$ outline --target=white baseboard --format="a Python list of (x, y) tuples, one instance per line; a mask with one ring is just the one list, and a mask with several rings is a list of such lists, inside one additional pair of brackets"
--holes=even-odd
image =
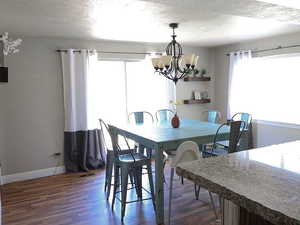
[(8, 175), (1, 176), (0, 179), (2, 182), (2, 184), (12, 183), (12, 182), (28, 180), (38, 178), (50, 176), (60, 174), (65, 173), (65, 167), (63, 166), (59, 166), (61, 167), (56, 167), (43, 169), (25, 172), (23, 173), (19, 173)]

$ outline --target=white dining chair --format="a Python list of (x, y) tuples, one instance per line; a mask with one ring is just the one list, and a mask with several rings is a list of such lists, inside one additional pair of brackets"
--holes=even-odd
[[(169, 157), (171, 161), (170, 165), (171, 169), (170, 174), (169, 197), (168, 219), (168, 224), (170, 225), (171, 215), (171, 207), (173, 187), (173, 182), (175, 170), (178, 164), (180, 163), (192, 161), (201, 159), (202, 157), (200, 153), (198, 145), (195, 142), (191, 141), (187, 141), (180, 144), (175, 153), (177, 154)], [(210, 198), (212, 207), (214, 211), (216, 217), (217, 219), (217, 214), (215, 206), (211, 192), (208, 191)], [(195, 184), (196, 195), (196, 199), (198, 199), (200, 188)]]

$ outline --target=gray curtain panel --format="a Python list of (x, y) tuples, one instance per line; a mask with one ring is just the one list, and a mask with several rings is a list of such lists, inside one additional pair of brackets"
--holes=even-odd
[(101, 130), (97, 129), (98, 118), (93, 118), (97, 115), (92, 111), (91, 102), (89, 105), (90, 93), (89, 89), (90, 83), (90, 79), (93, 74), (93, 69), (91, 69), (97, 62), (97, 55), (83, 49), (79, 51), (75, 51), (70, 49), (66, 52), (61, 52), (61, 57), (63, 77), (64, 97), (65, 124), (64, 133), (64, 160), (67, 173), (68, 172), (88, 171), (90, 169), (96, 169), (104, 166), (105, 150), (102, 143), (102, 135), (98, 134)]
[(101, 136), (99, 128), (94, 130), (85, 131), (69, 132), (64, 132), (64, 158), (66, 170), (68, 172), (72, 172), (87, 171), (91, 169), (95, 169), (103, 167), (105, 163), (103, 159), (105, 159), (103, 146), (100, 144), (102, 135)]

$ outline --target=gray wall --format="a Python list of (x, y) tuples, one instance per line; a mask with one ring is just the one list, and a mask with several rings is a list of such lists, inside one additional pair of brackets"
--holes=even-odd
[[(285, 46), (289, 45), (300, 44), (300, 33), (285, 35), (269, 38), (248, 42), (238, 44), (219, 47), (215, 49), (215, 73), (216, 77), (215, 86), (215, 107), (223, 113), (221, 114), (226, 116), (227, 108), (227, 101), (228, 79), (229, 57), (225, 56), (225, 53), (232, 51), (241, 50), (246, 50), (250, 49), (252, 50), (259, 49), (272, 48), (280, 46)], [(254, 143), (256, 147), (259, 147), (274, 144), (281, 143), (293, 140), (300, 140), (300, 131), (299, 127), (295, 126), (284, 126), (282, 125), (258, 122), (254, 124)], [(292, 48), (286, 49), (266, 52), (257, 56), (292, 53), (300, 52), (300, 48)], [(280, 104), (277, 105), (280, 107)]]
[[(0, 155), (3, 165), (3, 174), (7, 175), (17, 173), (53, 167), (57, 165), (62, 165), (62, 159), (56, 159), (52, 157), (53, 153), (58, 152), (63, 152), (63, 137), (64, 121), (62, 79), (59, 56), (54, 49), (63, 48), (94, 48), (106, 51), (162, 51), (166, 45), (152, 44), (144, 44), (113, 42), (103, 42), (57, 39), (35, 38), (23, 38), (23, 41), (20, 52), (7, 58), (7, 64), (9, 68), (9, 83), (0, 85), (0, 100), (1, 104), (0, 117), (0, 147), (2, 154)], [(205, 48), (185, 47), (185, 53), (192, 52), (200, 54), (200, 63), (201, 67), (205, 67), (212, 75), (214, 71), (213, 59), (214, 59), (213, 51)], [(182, 97), (189, 98), (193, 89), (208, 89), (213, 98), (214, 96), (214, 86), (212, 82), (206, 84), (194, 83), (190, 83), (178, 84), (178, 99)], [(193, 119), (200, 119), (201, 111), (213, 107), (213, 104), (205, 105), (187, 105), (178, 107), (179, 115)]]

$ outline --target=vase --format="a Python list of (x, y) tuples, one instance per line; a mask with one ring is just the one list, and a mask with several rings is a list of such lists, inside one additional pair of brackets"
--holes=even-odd
[(180, 121), (178, 115), (177, 117), (177, 113), (176, 112), (171, 121), (172, 128), (173, 127), (174, 128), (178, 128), (180, 125)]

